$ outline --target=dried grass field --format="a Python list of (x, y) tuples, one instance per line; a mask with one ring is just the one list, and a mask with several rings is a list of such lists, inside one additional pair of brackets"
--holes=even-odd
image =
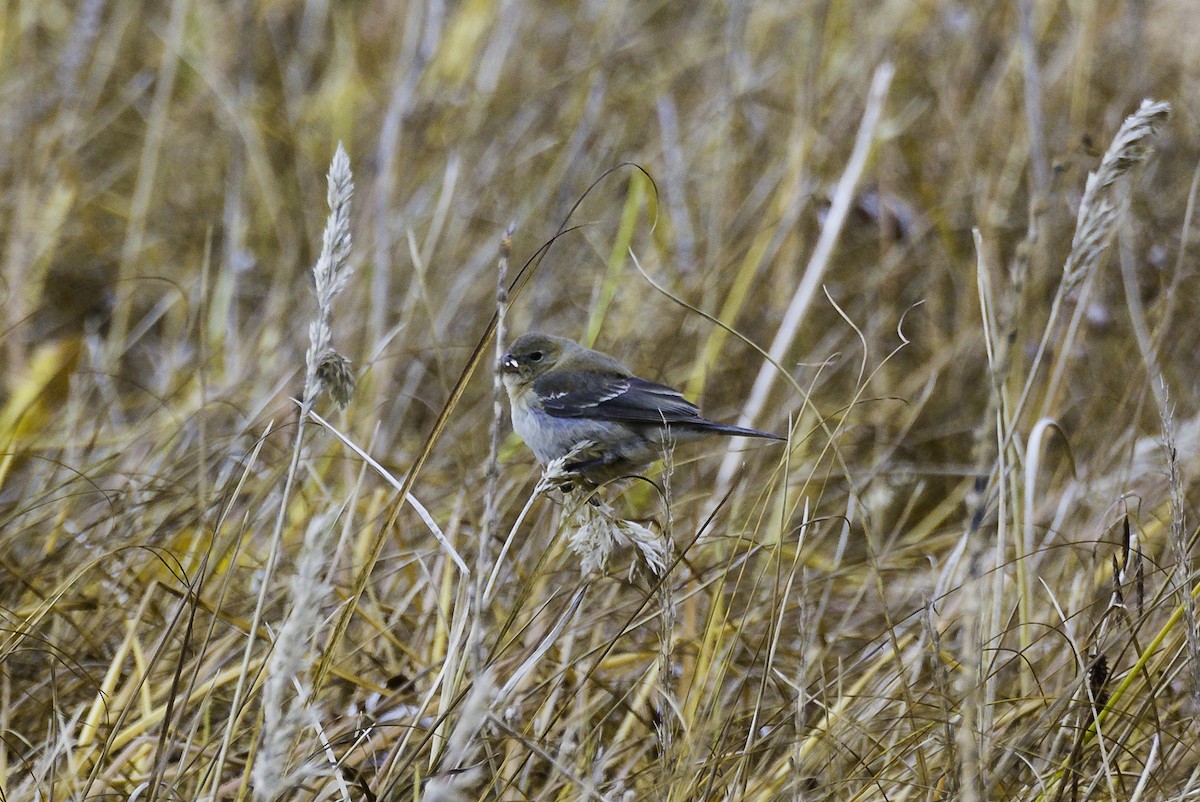
[[(1043, 801), (1200, 799), (1200, 511), (1200, 344), (1196, 204), (1200, 174), (1200, 32), (1193, 0), (696, 2), (385, 0), (7, 0), (0, 16), (0, 800), (1038, 800)], [(787, 444), (741, 440), (682, 445), (645, 476), (600, 488), (595, 505), (552, 485), (511, 428), (495, 374), (505, 343), (533, 327), (595, 345), (648, 379), (679, 387), (713, 419), (789, 435)]]

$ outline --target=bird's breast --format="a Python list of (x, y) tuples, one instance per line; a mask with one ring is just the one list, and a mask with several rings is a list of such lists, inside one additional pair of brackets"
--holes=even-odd
[(511, 394), (510, 399), (513, 428), (542, 464), (564, 456), (585, 441), (606, 445), (612, 442), (615, 434), (622, 428), (617, 424), (585, 418), (558, 418), (547, 413), (534, 399), (531, 392)]

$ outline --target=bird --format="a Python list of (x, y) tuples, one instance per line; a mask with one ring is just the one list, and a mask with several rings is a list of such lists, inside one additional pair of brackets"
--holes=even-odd
[(714, 435), (759, 438), (782, 441), (788, 438), (764, 431), (719, 423), (702, 417), (699, 408), (675, 389), (636, 376), (614, 357), (586, 347), (570, 339), (534, 331), (522, 335), (513, 342), (498, 366), (510, 401), (513, 428), (543, 466), (571, 455), (564, 469), (595, 487), (630, 475), (663, 457), (666, 449), (675, 444)]

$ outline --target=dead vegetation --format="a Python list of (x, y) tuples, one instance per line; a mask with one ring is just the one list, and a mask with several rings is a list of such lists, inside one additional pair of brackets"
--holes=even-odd
[[(0, 399), (0, 799), (156, 799), (1167, 800), (1200, 793), (1200, 637), (1193, 477), (1200, 473), (1194, 209), (1200, 179), (1198, 30), (1186, 0), (1081, 4), (915, 2), (766, 4), (170, 2), (14, 2), (0, 8), (0, 259), (4, 296)], [(547, 486), (505, 423), (492, 447), (491, 328), (505, 242), (509, 333), (532, 326), (596, 343), (647, 376), (685, 387), (711, 417), (793, 434), (788, 448), (681, 448), (655, 482), (633, 482), (580, 522)], [(578, 554), (606, 526), (624, 534), (601, 560)], [(340, 140), (350, 165), (330, 164)]]

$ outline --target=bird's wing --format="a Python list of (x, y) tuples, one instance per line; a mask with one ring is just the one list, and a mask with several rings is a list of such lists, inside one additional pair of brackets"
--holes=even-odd
[(698, 408), (672, 388), (635, 377), (590, 372), (583, 375), (565, 376), (550, 373), (535, 381), (535, 390), (541, 399), (544, 410), (553, 417), (570, 418), (585, 418), (636, 423), (677, 423), (701, 421)]

